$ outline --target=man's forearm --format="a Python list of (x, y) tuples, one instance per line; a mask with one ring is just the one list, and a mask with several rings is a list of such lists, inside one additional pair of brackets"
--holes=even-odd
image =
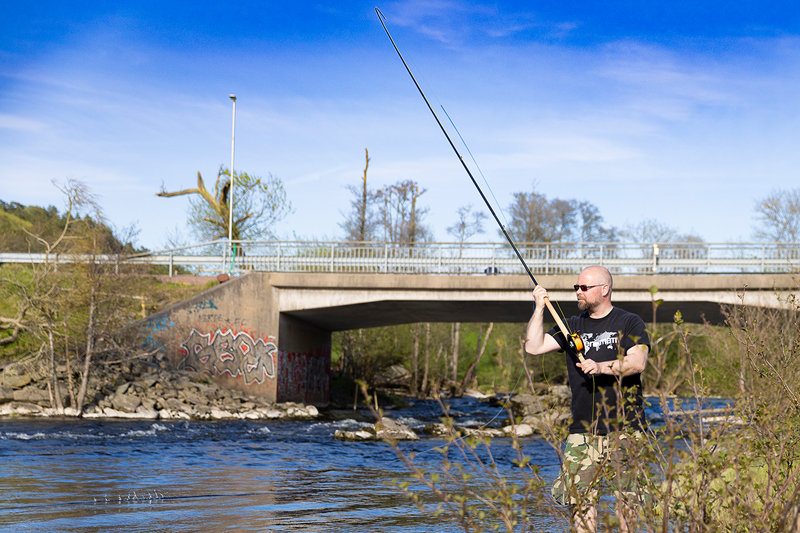
[(637, 345), (628, 350), (626, 355), (616, 360), (597, 363), (600, 373), (602, 374), (625, 377), (636, 374), (641, 374), (644, 370), (646, 365), (648, 354), (648, 349), (646, 345)]
[(548, 352), (544, 349), (545, 339), (543, 320), (544, 311), (543, 306), (537, 306), (528, 324), (525, 346), (526, 352), (533, 355), (539, 355)]

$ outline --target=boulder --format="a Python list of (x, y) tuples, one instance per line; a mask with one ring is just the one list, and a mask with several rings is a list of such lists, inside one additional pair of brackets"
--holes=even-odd
[(187, 415), (192, 415), (195, 413), (194, 409), (190, 406), (174, 398), (170, 398), (165, 400), (164, 405), (171, 411), (183, 413)]
[(336, 430), (334, 434), (334, 439), (353, 442), (354, 441), (368, 441), (375, 440), (374, 433), (369, 430), (371, 428), (354, 431)]
[(2, 384), (13, 389), (20, 389), (28, 385), (32, 382), (32, 377), (28, 374), (19, 375), (11, 374), (8, 371), (4, 372), (1, 380)]
[(0, 403), (4, 403), (9, 402), (14, 400), (14, 392), (12, 388), (4, 387), (0, 386)]
[(434, 436), (444, 436), (449, 435), (451, 430), (443, 423), (432, 423), (425, 425), (422, 430), (424, 434), (428, 434)]
[(313, 406), (309, 405), (310, 406), (288, 406), (286, 409), (286, 416), (290, 418), (299, 419), (308, 419), (317, 417), (319, 413), (317, 409)]
[(216, 408), (212, 407), (209, 415), (211, 419), (230, 419), (235, 418), (234, 413)]
[(502, 429), (488, 428), (459, 428), (461, 433), (465, 436), (469, 437), (488, 438), (496, 438), (508, 436)]
[(389, 440), (393, 441), (410, 440), (418, 440), (419, 438), (409, 427), (388, 418), (384, 417), (373, 426), (354, 431), (337, 430), (334, 435), (334, 439), (348, 441), (370, 441)]
[(375, 375), (374, 380), (376, 386), (385, 386), (400, 385), (410, 378), (411, 374), (402, 364), (396, 364), (382, 370)]
[(540, 396), (527, 393), (526, 393), (513, 396), (510, 401), (511, 410), (515, 417), (523, 417), (536, 415), (543, 412), (546, 408)]
[(143, 418), (150, 419), (158, 419), (158, 412), (153, 408), (149, 408), (144, 405), (140, 405), (136, 408), (135, 412)]
[(391, 440), (395, 441), (408, 440), (418, 440), (419, 438), (415, 432), (405, 425), (384, 416), (375, 426), (377, 440)]
[(31, 403), (36, 402), (50, 402), (50, 396), (47, 390), (38, 389), (34, 386), (28, 386), (20, 390), (15, 390), (13, 393), (13, 397), (14, 401)]
[(137, 408), (141, 405), (141, 399), (137, 396), (125, 394), (117, 394), (111, 400), (111, 404), (116, 410), (131, 413), (136, 412)]
[(503, 428), (502, 430), (506, 435), (511, 436), (524, 437), (532, 435), (534, 432), (534, 428), (527, 424), (522, 423), (512, 426), (510, 425)]
[(13, 401), (15, 402), (5, 403), (0, 406), (0, 416), (20, 415), (23, 416), (42, 415), (42, 409), (37, 405), (29, 403)]

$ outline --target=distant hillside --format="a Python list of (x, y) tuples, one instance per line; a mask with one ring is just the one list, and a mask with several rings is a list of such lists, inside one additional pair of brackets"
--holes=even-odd
[[(21, 203), (0, 201), (0, 252), (43, 252), (46, 247), (35, 238), (39, 237), (49, 242), (54, 242), (62, 232), (66, 221), (65, 215), (58, 212), (57, 208), (53, 206), (45, 208), (37, 206), (26, 206)], [(113, 229), (101, 222), (99, 223), (89, 217), (79, 217), (71, 222), (67, 235), (72, 238), (80, 237), (88, 227), (100, 227), (103, 240), (103, 248), (109, 253), (131, 253), (144, 250), (135, 249), (130, 243), (123, 243), (114, 234)]]

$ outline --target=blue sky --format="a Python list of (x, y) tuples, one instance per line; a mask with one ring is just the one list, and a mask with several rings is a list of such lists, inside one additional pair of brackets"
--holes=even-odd
[[(481, 201), (401, 65), (375, 14), (375, 3), (217, 2), (3, 2), (0, 29), (0, 200), (62, 207), (60, 194), (50, 180), (81, 179), (99, 196), (109, 221), (120, 227), (136, 222), (141, 231), (138, 244), (156, 249), (166, 242), (167, 232), (183, 228), (188, 200), (156, 198), (162, 182), (169, 191), (194, 186), (198, 170), (211, 183), (220, 165), (230, 163), (231, 92), (237, 95), (235, 168), (262, 175), (271, 173), (282, 179), (296, 211), (276, 228), (278, 235), (336, 239), (342, 235), (338, 225), (351, 200), (345, 185), (359, 183), (366, 147), (371, 152), (369, 179), (374, 187), (410, 178), (427, 188), (428, 221), (439, 240), (450, 240), (445, 228), (455, 221), (457, 207)], [(514, 192), (531, 190), (533, 182), (546, 196), (595, 202), (608, 224), (619, 226), (650, 218), (713, 242), (751, 239), (755, 201), (774, 190), (798, 187), (800, 106), (800, 7), (790, 2), (517, 2), (487, 3), (431, 0), (379, 3), (388, 25), (433, 103), (444, 105), (478, 161), (501, 208), (507, 207)], [(473, 240), (499, 240), (494, 227)]]

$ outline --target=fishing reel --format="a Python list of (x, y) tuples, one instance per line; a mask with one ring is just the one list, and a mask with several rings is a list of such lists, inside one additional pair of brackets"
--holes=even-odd
[(569, 343), (570, 347), (575, 350), (576, 355), (581, 362), (585, 362), (584, 355), (584, 351), (585, 347), (583, 342), (581, 338), (578, 333), (572, 332), (568, 334)]

